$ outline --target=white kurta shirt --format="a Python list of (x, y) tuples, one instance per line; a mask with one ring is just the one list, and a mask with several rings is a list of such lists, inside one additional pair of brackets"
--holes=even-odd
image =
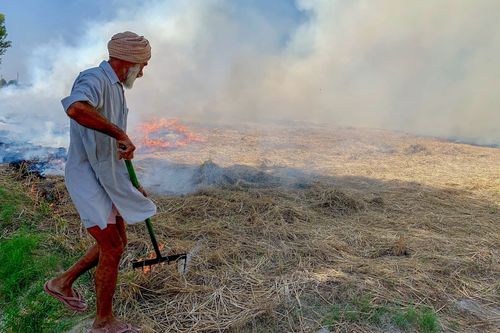
[[(141, 222), (157, 213), (155, 204), (136, 189), (131, 183), (124, 160), (118, 160), (116, 140), (107, 135), (80, 125), (71, 118), (70, 123), (70, 143), (65, 171), (65, 184), (86, 228), (98, 226), (102, 229), (106, 228), (108, 218), (111, 213), (113, 203), (126, 222), (130, 224)], [(128, 109), (126, 103), (123, 88), (115, 72), (107, 61), (103, 61), (99, 66), (81, 72), (75, 81), (70, 95), (61, 101), (66, 112), (71, 104), (78, 101), (87, 102), (112, 123), (126, 131)]]

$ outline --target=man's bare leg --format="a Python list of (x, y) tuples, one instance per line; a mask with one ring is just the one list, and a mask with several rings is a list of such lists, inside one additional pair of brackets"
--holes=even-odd
[(71, 297), (75, 296), (72, 290), (72, 286), (75, 280), (87, 271), (97, 265), (99, 256), (99, 252), (98, 245), (94, 245), (88, 249), (84, 256), (83, 256), (74, 264), (67, 270), (58, 276), (49, 281), (48, 284), (49, 289), (61, 293), (66, 296)]
[(106, 229), (102, 230), (98, 227), (94, 227), (87, 229), (97, 242), (99, 247), (99, 258), (95, 277), (96, 293), (97, 300), (96, 305), (97, 311), (95, 320), (93, 326), (95, 328), (102, 328), (113, 329), (124, 325), (114, 318), (112, 307), (113, 296), (115, 291), (118, 272), (118, 265), (122, 254), (124, 250), (124, 245), (117, 224), (108, 224)]
[[(74, 282), (79, 277), (89, 270), (96, 266), (97, 266), (99, 257), (99, 249), (97, 244), (88, 249), (85, 255), (80, 258), (79, 260), (63, 273), (49, 281), (48, 286), (51, 290), (61, 293), (66, 296), (70, 297), (74, 297), (72, 290), (72, 286)], [(127, 243), (127, 239), (125, 225), (123, 218), (120, 216), (116, 216), (116, 224), (124, 249)]]

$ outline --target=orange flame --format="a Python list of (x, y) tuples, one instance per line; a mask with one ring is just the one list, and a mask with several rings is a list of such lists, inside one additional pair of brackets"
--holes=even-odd
[(186, 126), (182, 125), (177, 119), (167, 119), (161, 118), (139, 125), (138, 129), (142, 136), (140, 140), (143, 146), (148, 149), (168, 149), (181, 147), (192, 143), (203, 142), (203, 140), (201, 136), (188, 130)]

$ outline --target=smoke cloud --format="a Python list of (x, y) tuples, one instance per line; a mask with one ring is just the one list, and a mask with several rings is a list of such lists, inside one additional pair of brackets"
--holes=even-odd
[(128, 93), (131, 123), (154, 117), (177, 117), (188, 120), (238, 122), (304, 121), (326, 123), (334, 125), (384, 128), (443, 137), (458, 137), (484, 144), (500, 143), (500, 111), (500, 94), (496, 91), (500, 85), (500, 38), (499, 1), (490, 0), (397, 1), (393, 0), (368, 1), (298, 0), (295, 5), (300, 18), (287, 20), (267, 15), (264, 6), (252, 6), (250, 1), (236, 2), (227, 0), (142, 1), (118, 9), (114, 20), (107, 22), (88, 22), (84, 35), (70, 45), (58, 40), (52, 40), (43, 47), (35, 50), (30, 65), (32, 86), (0, 89), (0, 119), (19, 122), (27, 138), (55, 145), (67, 143), (67, 120), (58, 101), (68, 94), (78, 72), (107, 58), (106, 43), (115, 32), (129, 30), (145, 35), (151, 42), (153, 55), (144, 75)]

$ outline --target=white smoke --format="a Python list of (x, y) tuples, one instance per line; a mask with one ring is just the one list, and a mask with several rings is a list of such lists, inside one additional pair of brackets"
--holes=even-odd
[[(461, 137), (481, 143), (500, 143), (500, 114), (497, 110), (500, 100), (497, 90), (500, 82), (500, 63), (496, 60), (500, 50), (500, 21), (497, 14), (500, 10), (500, 2), (492, 0), (434, 0), (412, 1), (380, 0), (376, 1), (302, 0), (295, 2), (305, 19), (292, 26), (282, 26), (249, 5), (241, 8), (231, 0), (158, 1), (122, 6), (111, 22), (88, 22), (85, 34), (72, 47), (54, 39), (33, 53), (31, 87), (2, 89), (0, 93), (0, 117), (21, 122), (27, 138), (49, 143), (52, 136), (58, 145), (68, 124), (59, 101), (69, 93), (72, 83), (78, 72), (107, 58), (106, 43), (115, 32), (130, 30), (144, 35), (151, 41), (153, 56), (142, 77), (131, 91), (127, 91), (132, 125), (140, 119), (154, 116), (206, 121), (277, 121), (290, 120), (329, 123), (336, 125), (386, 128), (442, 137)], [(283, 42), (283, 31), (286, 27), (289, 38)]]

